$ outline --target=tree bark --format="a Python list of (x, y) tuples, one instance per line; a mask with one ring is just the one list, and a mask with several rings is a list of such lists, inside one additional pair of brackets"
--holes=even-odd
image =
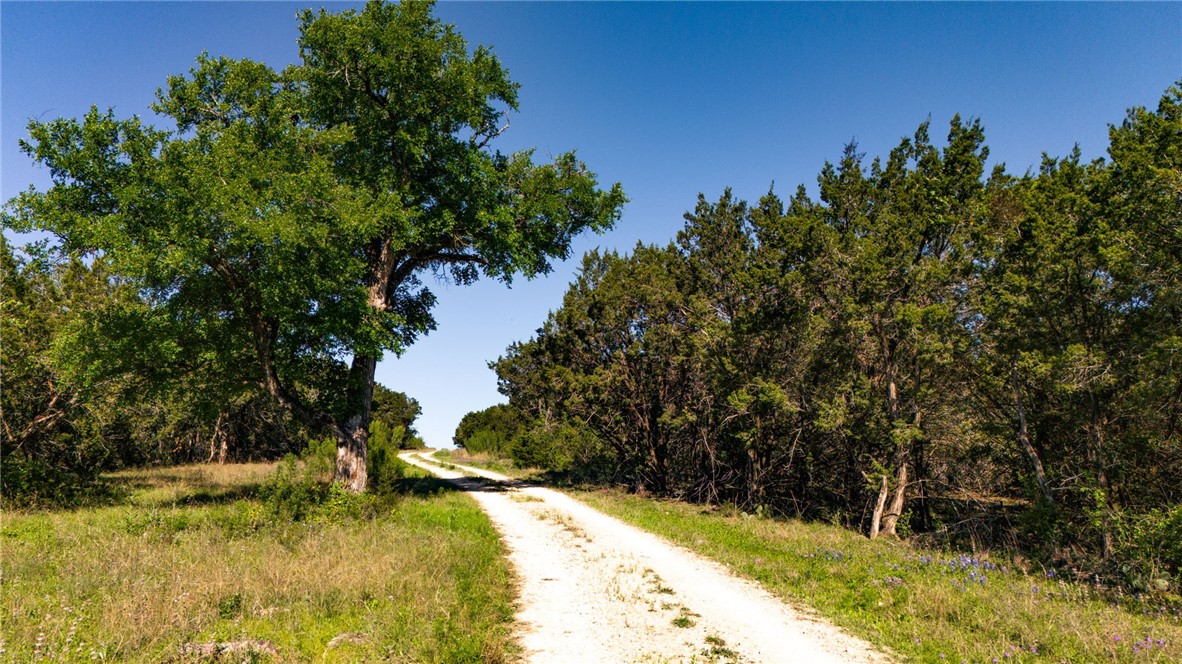
[[(877, 534), (896, 535), (896, 526), (903, 509), (908, 476), (908, 446), (901, 446), (896, 453), (896, 476), (894, 494), (889, 509), (884, 510), (884, 504), (888, 489), (885, 473), (876, 511), (880, 516), (881, 531)], [(894, 378), (895, 372), (893, 367), (888, 364), (888, 409), (891, 423), (894, 424), (898, 418), (898, 390)], [(918, 426), (919, 415), (917, 410), (916, 419), (916, 425)]]
[(337, 462), (333, 479), (350, 492), (361, 493), (366, 490), (368, 477), (367, 454), (370, 422), (372, 414), (372, 398), (377, 359), (373, 357), (355, 356), (350, 369), (349, 383), (351, 412), (340, 427), (341, 433), (337, 439)]
[(897, 522), (902, 513), (908, 479), (908, 464), (903, 452), (901, 453), (896, 476), (896, 485), (894, 491), (894, 495), (889, 508), (882, 517), (882, 527), (881, 534), (896, 536), (896, 530)]
[(1027, 456), (1034, 472), (1041, 495), (1048, 505), (1053, 505), (1054, 501), (1050, 491), (1043, 465), (1029, 438), (1024, 408), (1018, 383), (1018, 371), (1016, 365), (1012, 367), (1012, 386), (1018, 418), (1018, 425), (1016, 435), (1019, 444)]
[(881, 484), (875, 508), (872, 514), (872, 518), (869, 537), (873, 539), (877, 538), (880, 532), (880, 526), (887, 498), (889, 494), (889, 485), (885, 472), (881, 477)]
[(1097, 476), (1097, 486), (1103, 496), (1104, 503), (1101, 508), (1101, 526), (1102, 554), (1105, 560), (1111, 559), (1113, 551), (1110, 516), (1113, 498), (1106, 474), (1106, 465), (1104, 457), (1102, 424), (1098, 402), (1095, 394), (1089, 390), (1090, 419), (1089, 434), (1090, 442), (1089, 451)]
[[(354, 493), (363, 493), (367, 487), (368, 478), (367, 459), (369, 428), (372, 417), (372, 398), (378, 358), (360, 354), (353, 357), (348, 380), (347, 414), (339, 424), (337, 438), (337, 462), (333, 481), (339, 483), (347, 490)], [(368, 304), (379, 312), (385, 312), (399, 284), (413, 272), (419, 264), (414, 258), (399, 255), (387, 239), (374, 244), (370, 256), (371, 271), (368, 289)]]
[(912, 470), (914, 474), (912, 483), (915, 487), (913, 500), (915, 521), (912, 525), (913, 532), (927, 532), (931, 530), (931, 504), (929, 498), (930, 466), (925, 443), (927, 439), (922, 439), (915, 444), (912, 453)]
[(210, 438), (210, 451), (207, 463), (216, 461), (219, 465), (223, 465), (227, 462), (228, 454), (228, 434), (225, 430), (225, 421), (228, 415), (224, 413), (220, 413), (213, 427)]

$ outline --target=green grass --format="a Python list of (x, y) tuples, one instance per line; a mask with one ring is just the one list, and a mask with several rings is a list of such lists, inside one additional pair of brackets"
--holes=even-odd
[(485, 453), (469, 454), (464, 449), (444, 449), (435, 451), (433, 455), (439, 461), (480, 468), (505, 475), (515, 479), (528, 479), (537, 475), (540, 470), (533, 468), (518, 468), (512, 460)]
[[(161, 662), (177, 660), (183, 645), (254, 639), (273, 644), (283, 662), (494, 662), (512, 659), (513, 580), (494, 529), (472, 499), (431, 479), (400, 479), (398, 495), (360, 498), (333, 491), (317, 492), (317, 503), (298, 521), (282, 518), (264, 489), (274, 465), (187, 466), (125, 473), (112, 478), (128, 490), (124, 504), (71, 511), (6, 513), (0, 526), (2, 662), (57, 661)], [(328, 649), (330, 639), (349, 634), (348, 643)]]
[(756, 518), (736, 511), (645, 499), (615, 491), (581, 491), (573, 494), (599, 509), (723, 563), (797, 605), (806, 606), (854, 634), (887, 647), (911, 662), (1182, 662), (1182, 603), (1176, 598), (1113, 599), (1090, 586), (1050, 577), (1041, 569), (1029, 570), (1012, 560), (917, 549), (899, 541), (871, 540), (845, 529), (826, 525)]

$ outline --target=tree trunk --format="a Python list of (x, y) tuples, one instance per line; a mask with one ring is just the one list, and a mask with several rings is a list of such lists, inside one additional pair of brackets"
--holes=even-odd
[(890, 507), (882, 517), (882, 527), (881, 534), (896, 536), (896, 528), (897, 522), (902, 513), (908, 479), (908, 465), (905, 456), (901, 453), (897, 473), (894, 494)]
[[(901, 446), (896, 453), (896, 482), (893, 498), (889, 509), (883, 512), (887, 489), (887, 482), (885, 474), (876, 512), (880, 515), (881, 530), (879, 534), (896, 536), (896, 525), (903, 508), (907, 483), (908, 446)], [(898, 393), (893, 366), (889, 369), (888, 392), (888, 411), (892, 425), (898, 420)], [(916, 413), (916, 426), (920, 416)]]
[[(353, 493), (362, 493), (366, 490), (368, 481), (367, 452), (377, 358), (360, 355), (355, 355), (352, 362), (347, 388), (349, 392), (347, 402), (348, 414), (338, 426), (337, 445), (337, 461), (334, 480)], [(370, 262), (370, 282), (368, 288), (368, 303), (377, 311), (386, 311), (392, 290), (415, 270), (416, 262), (407, 258), (397, 270), (400, 258), (389, 241), (383, 240), (374, 247)], [(401, 276), (395, 276), (396, 271), (401, 271)]]
[(227, 461), (228, 455), (228, 433), (226, 429), (228, 414), (222, 411), (217, 418), (213, 427), (210, 439), (210, 457), (209, 461), (215, 461), (220, 465), (224, 465)]
[(914, 532), (927, 532), (931, 530), (931, 504), (929, 498), (930, 467), (925, 443), (927, 439), (922, 439), (916, 443), (912, 452), (912, 468), (914, 475), (912, 482), (915, 486), (913, 502), (915, 522), (911, 525)]
[(337, 462), (333, 480), (343, 485), (346, 490), (355, 493), (362, 493), (366, 490), (368, 477), (367, 464), (368, 430), (372, 413), (372, 398), (377, 359), (372, 357), (355, 356), (350, 371), (348, 388), (350, 392), (349, 404), (351, 412), (341, 425), (341, 432), (337, 441)]
[(880, 530), (880, 526), (887, 498), (889, 494), (889, 489), (888, 480), (885, 472), (881, 477), (881, 484), (876, 504), (872, 515), (872, 519), (869, 536), (871, 540), (878, 537)]
[(1098, 402), (1094, 394), (1089, 390), (1090, 417), (1089, 434), (1090, 442), (1089, 451), (1097, 476), (1097, 485), (1103, 496), (1104, 503), (1101, 507), (1101, 522), (1102, 554), (1105, 560), (1111, 559), (1113, 553), (1113, 549), (1110, 518), (1112, 507), (1113, 498), (1107, 478), (1103, 446), (1103, 434)]
[(1016, 365), (1012, 367), (1012, 385), (1018, 417), (1018, 427), (1016, 435), (1019, 444), (1027, 456), (1034, 472), (1041, 495), (1048, 505), (1053, 505), (1054, 502), (1042, 463), (1028, 436), (1027, 423), (1018, 383), (1018, 371)]
[(224, 415), (220, 415), (215, 425), (210, 441), (210, 461), (216, 461), (219, 465), (223, 465), (227, 462), (228, 456), (228, 433), (224, 430), (223, 423), (223, 419)]
[(753, 446), (748, 448), (747, 453), (748, 458), (747, 469), (747, 498), (746, 502), (748, 507), (753, 507), (759, 504), (757, 484), (758, 462), (756, 451)]

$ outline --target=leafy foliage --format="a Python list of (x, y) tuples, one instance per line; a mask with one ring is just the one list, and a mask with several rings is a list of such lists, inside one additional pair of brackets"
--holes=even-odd
[(453, 441), (457, 446), (462, 447), (468, 452), (474, 454), (487, 452), (496, 455), (505, 455), (509, 453), (512, 441), (527, 427), (529, 422), (520, 410), (505, 404), (498, 404), (483, 410), (471, 412), (465, 415), (457, 426)]

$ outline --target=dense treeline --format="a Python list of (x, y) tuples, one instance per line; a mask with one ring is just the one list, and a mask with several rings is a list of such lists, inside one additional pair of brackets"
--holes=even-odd
[(1003, 543), (1104, 563), (1134, 585), (1161, 588), (1182, 565), (1182, 97), (1174, 86), (1154, 111), (1135, 107), (1110, 133), (1109, 159), (1084, 163), (1078, 150), (1064, 158), (1045, 158), (1037, 172), (1013, 177), (1000, 166), (986, 174), (988, 152), (980, 122), (953, 119), (943, 147), (932, 143), (927, 122), (886, 156), (867, 163), (854, 145), (819, 174), (819, 200), (800, 188), (785, 201), (772, 191), (751, 206), (727, 191), (714, 203), (701, 196), (673, 245), (639, 246), (630, 254), (590, 252), (564, 300), (531, 341), (515, 344), (494, 364), (502, 390), (540, 433), (561, 426), (595, 434), (596, 446), (579, 437), (579, 454), (605, 461), (613, 479), (650, 492), (841, 522), (871, 535), (920, 533), (990, 546)]
[[(125, 348), (104, 350), (117, 352), (127, 364), (124, 371), (95, 380), (84, 373), (103, 369), (79, 363), (83, 347), (94, 342), (90, 330), (123, 312), (146, 306), (141, 296), (100, 257), (88, 263), (35, 250), (18, 252), (0, 235), (0, 365), (3, 369), (0, 411), (3, 433), (0, 456), (4, 502), (10, 504), (75, 502), (91, 493), (101, 472), (124, 467), (204, 461), (226, 462), (277, 458), (289, 452), (301, 452), (310, 436), (257, 387), (223, 383), (205, 358), (188, 358), (181, 354), (162, 357), (163, 348), (144, 339), (152, 330), (130, 330), (122, 337)], [(421, 410), (416, 400), (377, 384), (374, 395), (374, 419), (370, 426), (376, 447), (422, 447), (413, 424)]]

